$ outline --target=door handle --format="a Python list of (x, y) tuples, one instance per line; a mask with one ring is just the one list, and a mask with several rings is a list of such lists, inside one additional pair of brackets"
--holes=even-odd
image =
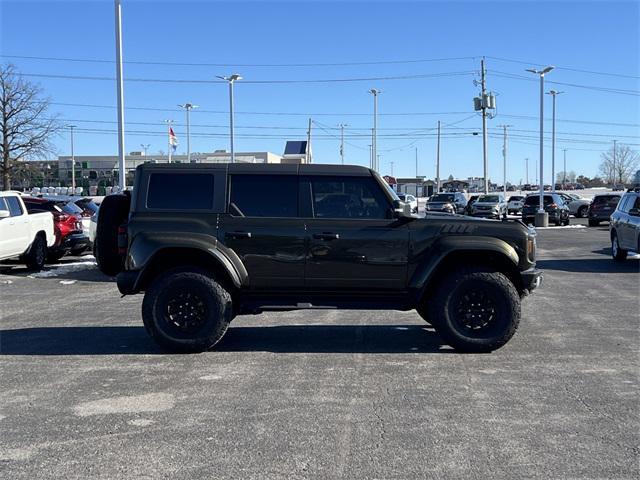
[(226, 232), (225, 237), (234, 239), (251, 238), (252, 234), (249, 232), (237, 231), (239, 232)]
[(330, 233), (326, 232), (324, 233), (319, 233), (313, 234), (313, 238), (315, 239), (326, 240), (334, 240), (339, 239), (339, 234), (335, 233)]

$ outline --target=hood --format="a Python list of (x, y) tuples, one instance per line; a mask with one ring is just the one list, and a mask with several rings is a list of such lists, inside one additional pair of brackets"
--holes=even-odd
[(477, 201), (473, 203), (474, 208), (475, 207), (482, 206), (488, 206), (490, 207), (499, 205), (499, 202), (481, 202)]

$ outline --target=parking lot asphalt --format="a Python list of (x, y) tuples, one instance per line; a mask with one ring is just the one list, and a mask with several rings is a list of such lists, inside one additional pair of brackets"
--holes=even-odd
[(545, 273), (543, 286), (523, 302), (523, 318), (517, 334), (504, 348), (490, 354), (458, 354), (447, 348), (414, 311), (302, 311), (238, 317), (215, 351), (194, 355), (162, 355), (145, 333), (140, 316), (141, 296), (120, 298), (113, 280), (99, 274), (91, 257), (67, 258), (58, 267), (33, 275), (18, 267), (0, 271), (0, 477), (9, 479), (88, 478), (244, 478), (463, 478), (467, 479), (560, 478), (638, 478), (640, 454), (639, 324), (640, 262), (637, 257), (615, 264), (608, 253), (607, 227), (543, 229), (539, 231), (539, 266)]

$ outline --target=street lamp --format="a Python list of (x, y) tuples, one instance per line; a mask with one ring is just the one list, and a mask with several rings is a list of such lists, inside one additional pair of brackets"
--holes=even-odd
[(556, 123), (556, 96), (565, 92), (558, 91), (551, 89), (547, 94), (551, 95), (553, 99), (552, 106), (553, 104), (552, 111), (552, 173), (552, 191), (554, 192), (556, 191), (555, 186), (555, 143), (556, 131), (555, 127)]
[(229, 86), (230, 115), (230, 145), (231, 163), (235, 163), (234, 142), (234, 113), (233, 86), (234, 82), (243, 79), (239, 74), (233, 74), (229, 76), (218, 76), (216, 77), (228, 82)]
[(142, 147), (144, 154), (145, 158), (147, 156), (147, 152), (149, 147), (150, 147), (150, 144), (140, 144), (141, 148)]
[(179, 104), (178, 107), (185, 109), (186, 113), (186, 126), (187, 148), (187, 163), (190, 163), (191, 158), (190, 157), (191, 152), (190, 151), (190, 111), (195, 108), (198, 108), (198, 106), (191, 103), (187, 103), (183, 104)]
[(369, 89), (369, 93), (373, 95), (374, 102), (373, 119), (373, 127), (372, 150), (372, 158), (374, 163), (373, 168), (374, 170), (378, 171), (379, 167), (379, 163), (377, 160), (377, 102), (377, 98), (381, 91), (375, 88)]
[(544, 211), (544, 192), (543, 169), (543, 159), (544, 155), (543, 151), (544, 145), (544, 141), (543, 137), (544, 131), (544, 76), (555, 68), (553, 66), (548, 66), (541, 70), (533, 69), (526, 69), (526, 71), (539, 75), (540, 81), (540, 161), (540, 176), (539, 180), (540, 184), (539, 201), (539, 209), (535, 217), (535, 227), (543, 227), (548, 226), (548, 213)]

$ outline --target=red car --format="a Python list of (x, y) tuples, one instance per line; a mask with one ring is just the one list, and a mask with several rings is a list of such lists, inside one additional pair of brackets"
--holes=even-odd
[(81, 217), (77, 215), (66, 214), (54, 201), (41, 198), (31, 197), (22, 197), (29, 213), (47, 211), (52, 213), (54, 218), (54, 228), (56, 239), (54, 246), (49, 248), (47, 258), (48, 262), (55, 262), (71, 251), (80, 251), (86, 249), (90, 244), (88, 236), (84, 234), (82, 228)]

